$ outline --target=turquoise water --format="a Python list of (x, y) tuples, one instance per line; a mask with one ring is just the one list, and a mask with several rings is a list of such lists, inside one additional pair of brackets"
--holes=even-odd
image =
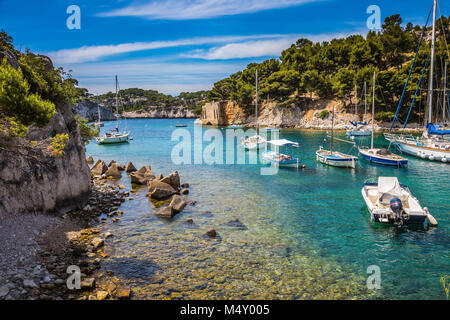
[[(103, 146), (92, 143), (87, 146), (87, 154), (106, 161), (113, 159), (121, 163), (132, 161), (138, 169), (142, 165), (150, 164), (155, 174), (178, 170), (183, 181), (191, 184), (189, 198), (198, 202), (195, 206), (189, 206), (171, 222), (156, 218), (155, 213), (161, 203), (152, 203), (145, 196), (146, 188), (135, 189), (135, 199), (124, 203), (121, 209), (125, 213), (119, 224), (106, 223), (104, 227), (114, 233), (106, 252), (109, 256), (102, 269), (114, 271), (117, 277), (132, 284), (137, 298), (147, 299), (184, 298), (214, 299), (220, 298), (313, 299), (341, 298), (424, 299), (446, 299), (440, 277), (450, 274), (449, 265), (449, 220), (450, 205), (448, 191), (450, 165), (411, 158), (407, 168), (395, 168), (371, 165), (361, 159), (355, 170), (327, 166), (316, 162), (314, 153), (322, 143), (325, 132), (300, 130), (282, 130), (279, 137), (299, 142), (301, 147), (288, 149), (291, 155), (300, 157), (305, 169), (280, 169), (277, 175), (260, 175), (261, 165), (196, 164), (176, 165), (171, 162), (172, 148), (179, 143), (170, 139), (176, 124), (188, 124), (187, 130), (194, 136), (193, 119), (140, 119), (126, 121), (134, 140), (127, 144)], [(408, 185), (423, 206), (427, 206), (439, 223), (439, 228), (410, 227), (401, 229), (371, 224), (361, 193), (364, 180), (381, 176), (398, 176), (400, 182)], [(366, 286), (367, 268), (371, 265), (378, 265), (381, 271), (381, 290), (368, 290)], [(232, 218), (237, 218), (247, 226), (249, 230), (236, 230), (225, 225)], [(215, 228), (220, 236), (216, 241), (202, 237), (209, 228)], [(351, 145), (335, 142), (335, 148), (342, 152), (350, 152)], [(132, 191), (128, 176), (124, 175), (119, 182)], [(380, 134), (375, 140), (375, 146), (388, 146)], [(115, 122), (106, 122), (102, 132), (113, 127)], [(194, 219), (194, 227), (185, 223), (188, 218)], [(361, 143), (370, 144), (370, 138), (365, 138)], [(211, 143), (203, 142), (203, 149)]]

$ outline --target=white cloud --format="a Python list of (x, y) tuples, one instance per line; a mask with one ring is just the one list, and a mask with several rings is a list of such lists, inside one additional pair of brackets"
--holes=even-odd
[(239, 43), (232, 43), (219, 47), (215, 47), (206, 51), (202, 50), (197, 50), (185, 55), (186, 57), (203, 59), (208, 60), (222, 60), (244, 58), (270, 56), (279, 56), (282, 51), (287, 48), (293, 43), (293, 39), (277, 39), (273, 40), (269, 40), (251, 41)]
[(148, 19), (186, 20), (193, 19), (205, 19), (215, 17), (248, 13), (252, 13), (265, 10), (283, 8), (289, 7), (306, 3), (321, 1), (319, 0), (186, 0), (182, 1), (178, 0), (153, 0), (143, 4), (134, 4), (120, 9), (99, 13), (98, 16), (108, 17), (115, 16), (129, 16), (144, 17)]
[(60, 50), (46, 53), (56, 64), (75, 63), (80, 63), (92, 61), (96, 61), (104, 57), (125, 53), (174, 47), (196, 45), (215, 44), (242, 41), (253, 39), (280, 37), (280, 35), (251, 35), (249, 36), (229, 36), (207, 37), (192, 38), (167, 41), (138, 42), (132, 43), (127, 43), (112, 45), (86, 46), (78, 48)]
[(357, 34), (360, 32), (354, 32), (350, 33), (342, 33), (310, 35), (303, 34), (279, 36), (279, 37), (272, 39), (256, 40), (244, 41), (246, 42), (231, 43), (221, 46), (211, 48), (208, 50), (195, 50), (183, 55), (185, 57), (202, 59), (207, 60), (221, 60), (247, 58), (262, 57), (266, 57), (270, 56), (279, 57), (282, 51), (288, 48), (300, 38), (307, 38), (314, 42), (319, 42), (328, 41), (334, 38), (340, 38), (349, 36), (351, 34)]

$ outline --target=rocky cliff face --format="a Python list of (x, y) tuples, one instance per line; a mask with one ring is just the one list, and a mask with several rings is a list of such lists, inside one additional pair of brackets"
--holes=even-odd
[[(78, 103), (77, 105), (73, 106), (73, 111), (82, 118), (86, 119), (90, 122), (98, 120), (98, 111), (97, 104), (88, 100), (86, 100)], [(100, 115), (101, 121), (117, 120), (115, 116), (111, 109), (111, 108), (100, 106)]]
[[(46, 212), (60, 212), (84, 206), (87, 201), (90, 188), (90, 171), (85, 156), (84, 146), (81, 141), (79, 129), (69, 104), (56, 105), (56, 112), (49, 124), (43, 128), (30, 128), (26, 138), (13, 138), (0, 134), (0, 214), (10, 215), (23, 213)], [(68, 134), (69, 138), (63, 151), (62, 157), (53, 156), (48, 149), (50, 138), (56, 134)], [(48, 67), (53, 68), (51, 61), (47, 58)]]
[(194, 111), (183, 106), (175, 106), (168, 109), (160, 107), (147, 107), (146, 109), (137, 111), (128, 112), (124, 112), (123, 115), (128, 118), (194, 118), (198, 117), (192, 112)]

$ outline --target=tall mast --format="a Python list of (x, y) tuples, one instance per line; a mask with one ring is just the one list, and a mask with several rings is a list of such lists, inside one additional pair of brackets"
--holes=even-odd
[(99, 100), (98, 93), (97, 96), (97, 100), (98, 114), (98, 122), (100, 123), (101, 122), (100, 115)]
[(372, 127), (371, 144), (371, 149), (373, 149), (374, 141), (374, 124), (375, 118), (374, 120), (375, 111), (374, 113), (375, 107), (375, 83), (376, 71), (374, 71), (373, 78), (373, 85), (372, 102)]
[(258, 130), (258, 71), (256, 68), (256, 95), (255, 106), (256, 122), (256, 127)]
[(429, 96), (428, 103), (429, 101), (428, 108), (428, 123), (432, 123), (432, 114), (433, 92), (433, 71), (434, 67), (435, 47), (435, 34), (436, 14), (437, 0), (434, 0), (433, 9), (433, 18), (432, 33), (431, 54), (430, 70), (429, 83)]
[(365, 105), (364, 120), (363, 118), (364, 122), (366, 120), (367, 108), (367, 95), (366, 80), (364, 83), (364, 93)]
[[(116, 74), (115, 78), (115, 82), (116, 94), (116, 110), (117, 114), (119, 112), (118, 107), (118, 79)], [(119, 120), (117, 115), (117, 121), (116, 128), (119, 129)]]
[(443, 106), (443, 114), (442, 121), (443, 125), (445, 124), (445, 120), (446, 104), (447, 99), (448, 101), (447, 90), (447, 79), (448, 75), (447, 66), (447, 60), (445, 63), (445, 69), (444, 74), (445, 72), (444, 81), (444, 89)]
[[(357, 115), (357, 84), (355, 81), (355, 115)], [(358, 122), (358, 119), (357, 120)]]
[(331, 135), (330, 148), (330, 152), (332, 156), (333, 151), (333, 147), (334, 131), (334, 120), (335, 108), (333, 104), (333, 108), (332, 113), (333, 111), (332, 118), (332, 126)]

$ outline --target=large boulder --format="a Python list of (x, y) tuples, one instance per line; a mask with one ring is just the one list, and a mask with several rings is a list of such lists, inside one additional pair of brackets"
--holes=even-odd
[(182, 211), (184, 211), (183, 210), (187, 204), (187, 203), (181, 196), (177, 195), (173, 195), (173, 196), (169, 205), (171, 207), (172, 207), (175, 212), (178, 213)]
[(152, 180), (147, 183), (147, 185), (149, 192), (149, 197), (153, 199), (160, 200), (168, 199), (171, 196), (176, 193), (176, 191), (173, 187), (166, 183), (156, 180)]
[(121, 178), (121, 171), (119, 169), (118, 164), (114, 162), (111, 165), (105, 173), (105, 174), (107, 177), (118, 178), (116, 179)]
[(161, 179), (161, 181), (170, 185), (175, 189), (181, 188), (180, 187), (180, 179), (179, 175), (177, 171), (175, 171), (173, 172), (167, 176)]
[(91, 170), (91, 174), (95, 176), (100, 176), (104, 174), (108, 169), (104, 161), (100, 160), (98, 160), (92, 168)]
[(151, 167), (148, 165), (143, 167), (136, 172), (132, 172), (130, 175), (131, 179), (131, 183), (144, 185), (148, 182), (156, 178), (155, 177), (155, 176), (151, 170)]
[(137, 170), (133, 164), (131, 163), (133, 162), (128, 162), (125, 169), (126, 172), (129, 173), (137, 171)]

